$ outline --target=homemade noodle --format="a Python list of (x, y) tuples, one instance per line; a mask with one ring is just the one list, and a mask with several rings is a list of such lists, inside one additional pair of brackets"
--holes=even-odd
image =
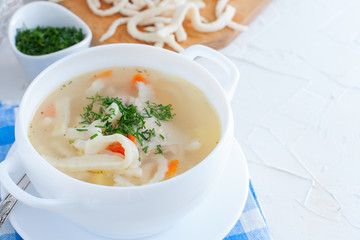
[[(105, 17), (116, 14), (120, 14), (123, 16), (114, 21), (109, 27), (107, 31), (100, 37), (100, 43), (114, 35), (118, 26), (126, 24), (128, 33), (134, 38), (148, 43), (152, 43), (158, 47), (162, 47), (166, 44), (177, 52), (182, 52), (183, 48), (179, 43), (187, 40), (187, 33), (183, 26), (184, 21), (187, 16), (190, 20), (193, 27), (196, 31), (205, 33), (210, 32), (214, 32), (222, 29), (228, 27), (237, 31), (245, 31), (247, 27), (232, 20), (237, 10), (229, 4), (229, 0), (218, 0), (216, 4), (215, 14), (216, 18), (213, 22), (208, 22), (208, 20), (201, 16), (200, 11), (206, 5), (204, 1), (200, 0), (102, 0), (105, 3), (113, 5), (106, 9), (101, 9), (101, 0), (88, 0), (87, 1), (88, 6), (94, 14)], [(51, 0), (59, 2), (62, 0)], [(144, 29), (140, 30), (141, 26)]]

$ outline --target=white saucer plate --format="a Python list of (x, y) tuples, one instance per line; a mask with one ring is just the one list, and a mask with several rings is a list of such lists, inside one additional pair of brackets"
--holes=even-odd
[[(199, 239), (216, 240), (223, 239), (233, 227), (235, 225), (241, 214), (247, 199), (249, 182), (249, 178), (246, 160), (240, 147), (236, 140), (234, 140), (233, 147), (228, 164), (218, 184), (201, 205), (194, 210), (175, 225), (165, 231), (142, 240), (185, 240)], [(104, 240), (108, 239), (90, 232), (74, 224), (65, 218), (49, 211), (33, 208), (18, 202), (14, 208), (9, 218), (13, 226), (19, 234), (25, 240), (77, 240), (81, 239), (92, 240)], [(30, 185), (27, 190), (27, 192), (38, 195), (35, 189)], [(2, 190), (2, 198), (6, 193)]]

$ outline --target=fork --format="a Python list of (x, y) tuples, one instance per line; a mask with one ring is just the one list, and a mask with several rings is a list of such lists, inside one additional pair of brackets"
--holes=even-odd
[[(7, 218), (17, 202), (17, 199), (9, 193), (0, 203), (0, 228), (1, 228)], [(17, 185), (24, 190), (25, 190), (30, 183), (30, 180), (26, 174), (24, 174), (22, 178), (20, 180)]]

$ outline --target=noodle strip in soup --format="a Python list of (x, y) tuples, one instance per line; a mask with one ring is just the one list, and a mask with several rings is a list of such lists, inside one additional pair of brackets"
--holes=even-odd
[(59, 170), (77, 179), (91, 183), (112, 186), (137, 186), (159, 182), (176, 176), (192, 168), (204, 159), (215, 147), (220, 139), (221, 131), (220, 122), (216, 112), (202, 92), (193, 85), (180, 78), (151, 69), (147, 69), (136, 67), (115, 67), (110, 69), (104, 69), (79, 76), (63, 84), (45, 99), (36, 111), (29, 130), (29, 138), (36, 151)]

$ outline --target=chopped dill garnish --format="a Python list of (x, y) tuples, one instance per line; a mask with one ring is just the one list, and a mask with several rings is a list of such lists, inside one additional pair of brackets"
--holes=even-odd
[(138, 161), (141, 162), (141, 159), (140, 152), (139, 148), (137, 148), (139, 157), (138, 156)]
[(155, 123), (159, 126), (161, 126), (161, 124), (159, 120), (156, 120)]
[(166, 121), (173, 118), (176, 115), (171, 113), (171, 110), (173, 110), (171, 103), (165, 106), (161, 104), (157, 104), (149, 101), (147, 101), (147, 107), (150, 111), (150, 114), (159, 120)]
[(157, 147), (157, 152), (154, 154), (163, 154), (163, 152), (161, 148), (163, 146), (160, 145), (155, 146)]
[(142, 149), (144, 153), (147, 153), (148, 149), (149, 146), (147, 146)]
[(163, 135), (161, 134), (158, 135), (164, 140), (165, 139)]
[[(152, 136), (156, 136), (155, 129), (147, 129), (145, 125), (145, 119), (153, 117), (156, 119), (155, 123), (159, 126), (161, 126), (160, 121), (168, 121), (176, 115), (171, 113), (173, 109), (171, 104), (165, 106), (161, 104), (157, 104), (149, 101), (146, 102), (147, 106), (143, 109), (143, 113), (140, 112), (134, 104), (127, 105), (123, 103), (121, 98), (116, 97), (100, 96), (98, 93), (94, 96), (86, 98), (92, 101), (83, 108), (84, 113), (80, 115), (83, 121), (80, 123), (89, 125), (98, 119), (102, 124), (99, 126), (95, 126), (102, 129), (102, 135), (110, 135), (118, 133), (124, 135), (132, 135), (137, 139), (141, 146), (143, 146), (143, 141), (151, 141)], [(111, 108), (107, 112), (107, 109), (114, 103), (117, 105), (121, 114), (121, 118), (113, 122), (111, 121), (115, 114), (115, 109)]]
[(29, 55), (43, 55), (59, 51), (60, 50), (65, 49), (80, 42), (85, 38), (85, 34), (83, 33), (81, 28), (78, 29), (74, 27), (46, 27), (38, 26), (32, 29), (25, 28), (27, 27), (17, 29), (17, 33), (15, 39), (15, 43), (18, 50), (23, 53)]
[(88, 129), (76, 129), (76, 130), (81, 132), (82, 131), (88, 131)]
[(96, 134), (95, 134), (90, 137), (90, 141), (91, 140), (98, 136), (97, 132)]

